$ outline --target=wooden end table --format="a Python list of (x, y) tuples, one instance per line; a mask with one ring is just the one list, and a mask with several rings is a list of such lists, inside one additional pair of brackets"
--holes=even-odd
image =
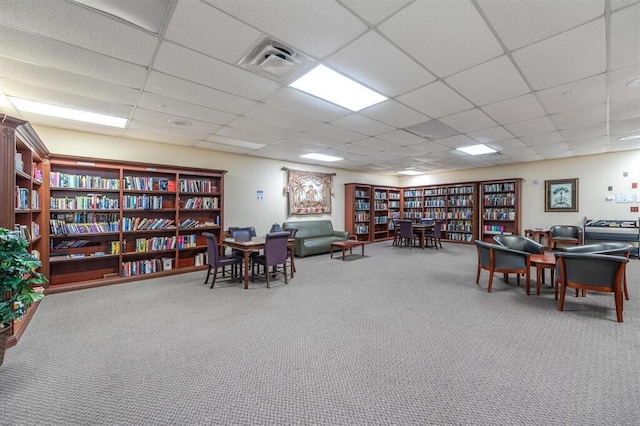
[[(554, 286), (554, 276), (556, 261), (555, 255), (552, 253), (546, 252), (542, 254), (534, 254), (530, 255), (530, 261), (531, 265), (536, 266), (536, 285), (537, 295), (540, 295), (540, 291), (541, 285), (544, 279), (544, 269), (550, 269), (551, 273), (551, 285)], [(526, 294), (529, 295), (529, 287), (527, 286), (526, 290)]]
[(356, 240), (347, 240), (345, 241), (334, 242), (330, 244), (330, 248), (331, 258), (333, 258), (333, 253), (335, 248), (341, 249), (342, 253), (342, 260), (345, 260), (345, 253), (346, 249), (349, 249), (349, 255), (353, 254), (352, 249), (359, 246), (362, 248), (362, 255), (364, 258), (364, 248), (365, 242)]

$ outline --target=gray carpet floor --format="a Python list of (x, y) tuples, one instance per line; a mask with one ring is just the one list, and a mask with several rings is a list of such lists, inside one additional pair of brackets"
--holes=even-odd
[(479, 286), (475, 284), (476, 254), (474, 245), (445, 244), (443, 250), (395, 248), (384, 242), (367, 245), (363, 258), (358, 248), (346, 262), (323, 255), (297, 259), (297, 274), (288, 286), (278, 280), (268, 290), (262, 282), (251, 283), (247, 291), (238, 282), (220, 281), (213, 290), (203, 284), (204, 272), (193, 273), (54, 295), (45, 297), (19, 345), (8, 350), (0, 374), (0, 397), (6, 409), (0, 423), (15, 425), (202, 425), (210, 424), (305, 425), (325, 424), (334, 425), (639, 425), (640, 415), (640, 261), (632, 258), (627, 272), (632, 300), (625, 302), (624, 324), (616, 323), (613, 296), (591, 293), (585, 298), (568, 297), (564, 312), (557, 311), (551, 287), (544, 287), (541, 296), (525, 296), (524, 287), (496, 280), (493, 294), (486, 293), (487, 273), (483, 270)]

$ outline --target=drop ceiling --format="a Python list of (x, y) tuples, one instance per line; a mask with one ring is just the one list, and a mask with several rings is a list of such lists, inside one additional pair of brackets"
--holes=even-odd
[[(640, 149), (640, 140), (622, 141), (618, 138), (640, 133), (640, 84), (629, 84), (640, 77), (640, 1), (618, 0), (438, 0), (242, 0), (138, 0), (85, 0), (81, 3), (65, 0), (4, 0), (0, 17), (0, 111), (38, 124), (224, 152), (310, 164), (322, 164), (298, 156), (314, 152), (344, 158), (331, 167), (381, 174), (394, 174), (409, 167), (426, 173)], [(355, 113), (287, 86), (315, 64), (323, 64), (387, 96), (388, 100)], [(8, 97), (16, 97), (130, 119), (124, 130), (17, 112)], [(240, 62), (267, 38), (310, 60), (283, 77), (241, 66)], [(459, 152), (456, 147), (484, 143), (499, 152), (475, 157)], [(125, 12), (127, 4), (144, 5)]]

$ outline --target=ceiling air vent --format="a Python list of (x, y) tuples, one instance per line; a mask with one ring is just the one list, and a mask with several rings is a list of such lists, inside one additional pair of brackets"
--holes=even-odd
[(265, 38), (246, 55), (238, 64), (246, 69), (283, 81), (294, 75), (296, 75), (314, 61), (311, 58), (294, 50), (283, 44), (267, 38)]

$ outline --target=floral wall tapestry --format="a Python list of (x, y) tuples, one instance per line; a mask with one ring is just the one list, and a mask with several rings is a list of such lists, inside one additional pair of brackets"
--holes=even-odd
[(287, 183), (289, 207), (289, 215), (302, 215), (325, 214), (331, 213), (332, 174), (319, 173), (293, 170), (287, 170)]

